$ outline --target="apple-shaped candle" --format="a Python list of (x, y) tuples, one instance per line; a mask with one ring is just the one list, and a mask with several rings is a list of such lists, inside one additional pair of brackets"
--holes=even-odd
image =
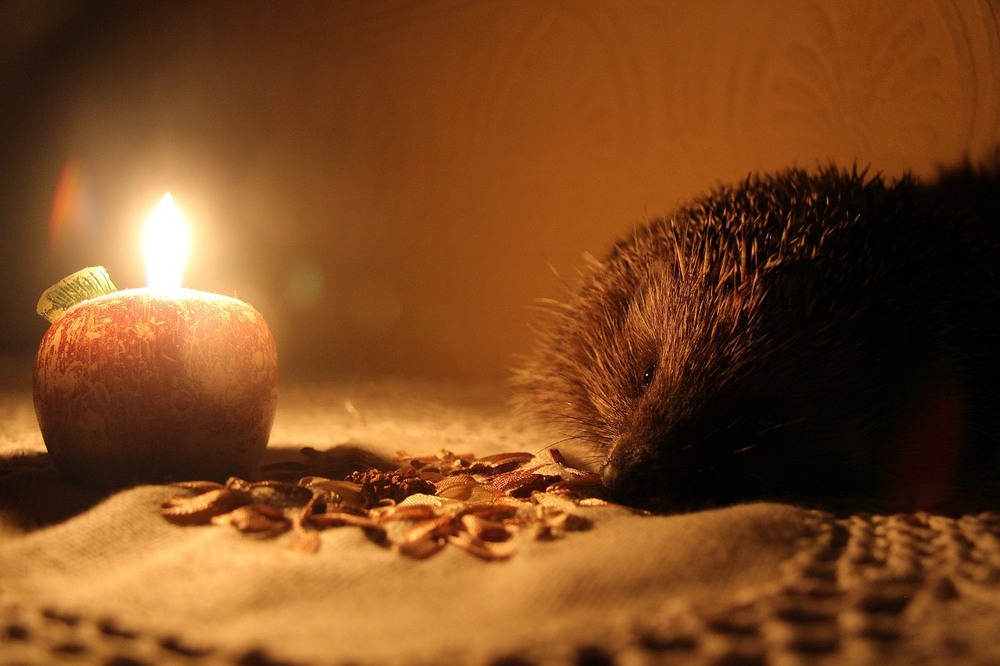
[(150, 287), (116, 291), (103, 268), (85, 269), (61, 281), (41, 297), (38, 312), (53, 322), (42, 338), (34, 372), (34, 406), (45, 445), (62, 475), (71, 480), (107, 488), (182, 479), (223, 479), (231, 475), (250, 475), (256, 467), (266, 447), (276, 407), (278, 372), (276, 346), (261, 314), (239, 299), (179, 287), (188, 242), (182, 219), (168, 194), (147, 224), (146, 249)]

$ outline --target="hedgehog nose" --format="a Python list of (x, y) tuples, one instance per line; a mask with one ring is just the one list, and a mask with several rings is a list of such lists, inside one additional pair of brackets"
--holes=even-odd
[(633, 469), (629, 466), (628, 462), (614, 456), (606, 462), (601, 469), (601, 476), (606, 491), (610, 497), (620, 501), (625, 501), (635, 498), (639, 489), (636, 483), (637, 479)]
[(605, 489), (609, 496), (617, 501), (628, 502), (646, 499), (662, 492), (662, 467), (658, 458), (651, 456), (636, 456), (629, 447), (621, 447), (609, 456), (600, 471)]
[(605, 462), (600, 471), (603, 483), (607, 490), (614, 496), (619, 489), (621, 484), (621, 467), (613, 460), (609, 460)]

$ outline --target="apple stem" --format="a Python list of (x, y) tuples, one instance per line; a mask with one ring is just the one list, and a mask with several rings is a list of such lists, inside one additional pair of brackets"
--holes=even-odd
[(37, 313), (53, 324), (57, 321), (73, 306), (81, 302), (102, 295), (111, 293), (117, 290), (106, 269), (102, 266), (84, 268), (64, 278), (45, 291), (40, 298), (36, 307)]

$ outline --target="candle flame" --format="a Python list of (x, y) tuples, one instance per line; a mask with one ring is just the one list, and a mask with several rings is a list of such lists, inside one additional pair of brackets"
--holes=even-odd
[(160, 290), (180, 289), (183, 272), (191, 246), (191, 231), (185, 218), (177, 206), (171, 194), (167, 192), (150, 215), (145, 224), (142, 242), (147, 270), (147, 283), (150, 288)]

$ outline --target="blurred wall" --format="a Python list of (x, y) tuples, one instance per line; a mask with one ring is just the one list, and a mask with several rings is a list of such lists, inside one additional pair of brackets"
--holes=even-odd
[(76, 2), (72, 0), (9, 0), (0, 6), (0, 254), (3, 265), (0, 353), (33, 353), (46, 323), (33, 313), (37, 296), (54, 281), (84, 265), (105, 264), (121, 287), (143, 284), (137, 229), (145, 214), (168, 189), (195, 225), (196, 245), (186, 280), (187, 286), (241, 296), (263, 311), (277, 336), (284, 374), (395, 373), (487, 378), (503, 376), (514, 353), (527, 349), (535, 300), (561, 294), (560, 274), (571, 280), (585, 250), (600, 255), (612, 240), (644, 219), (664, 214), (682, 199), (756, 169), (857, 161), (893, 175), (908, 170), (931, 177), (939, 167), (985, 156), (1000, 143), (1000, 2), (722, 0), (708, 3), (587, 0), (329, 2)]

